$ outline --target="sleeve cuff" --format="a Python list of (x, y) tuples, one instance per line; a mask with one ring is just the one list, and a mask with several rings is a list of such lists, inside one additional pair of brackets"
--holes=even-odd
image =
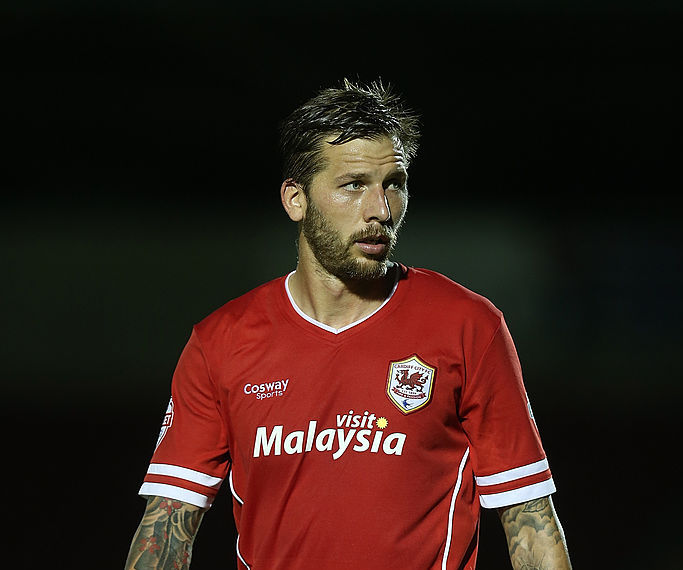
[(174, 499), (186, 503), (202, 508), (208, 508), (211, 506), (213, 497), (209, 497), (199, 493), (169, 484), (144, 482), (141, 487), (138, 494), (144, 497), (151, 496), (158, 496), (170, 499)]
[(556, 491), (556, 488), (552, 478), (544, 481), (516, 489), (496, 493), (486, 494), (480, 494), (479, 497), (481, 506), (487, 509), (504, 507), (513, 505), (550, 495)]
[(151, 463), (144, 481), (139, 491), (140, 496), (160, 496), (184, 502), (203, 508), (210, 507), (216, 494), (222, 483), (222, 478), (191, 469), (171, 464), (157, 463)]
[(485, 508), (498, 508), (521, 503), (552, 494), (556, 490), (549, 467), (547, 458), (541, 460), (487, 476), (475, 476), (481, 506)]

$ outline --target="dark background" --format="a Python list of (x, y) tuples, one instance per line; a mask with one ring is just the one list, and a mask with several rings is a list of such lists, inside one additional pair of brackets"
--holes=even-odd
[[(12, 2), (0, 7), (3, 118), (2, 187), (2, 403), (6, 520), (11, 530), (2, 565), (15, 568), (121, 568), (145, 503), (135, 495), (148, 464), (168, 398), (171, 373), (193, 324), (234, 296), (295, 267), (294, 228), (280, 209), (276, 125), (296, 104), (344, 77), (391, 81), (423, 115), (423, 142), (411, 170), (409, 214), (396, 258), (408, 264), (437, 269), (491, 299), (505, 313), (519, 351), (534, 409), (559, 489), (555, 499), (576, 568), (679, 568), (683, 552), (677, 526), (681, 505), (678, 469), (681, 383), (680, 214), (682, 119), (681, 35), (683, 10), (673, 2), (494, 2), (433, 2), (255, 3), (236, 8), (225, 2)], [(194, 569), (231, 568), (235, 561), (228, 485), (206, 517), (195, 547)], [(493, 513), (482, 521), (480, 569), (506, 568), (505, 539)], [(378, 513), (364, 513), (377, 519), (378, 532), (391, 522)]]

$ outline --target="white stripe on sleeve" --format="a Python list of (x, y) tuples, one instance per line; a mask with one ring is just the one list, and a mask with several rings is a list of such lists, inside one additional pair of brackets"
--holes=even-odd
[(549, 469), (549, 465), (547, 459), (543, 459), (534, 463), (512, 469), (488, 476), (478, 477), (474, 477), (478, 486), (487, 486), (505, 483), (528, 476), (537, 474)]
[(480, 495), (480, 503), (483, 508), (499, 508), (526, 502), (535, 499), (547, 496), (555, 492), (556, 488), (551, 477), (547, 480), (520, 488), (503, 492), (485, 495)]
[(200, 484), (209, 488), (218, 489), (222, 482), (221, 478), (211, 476), (198, 471), (187, 468), (169, 464), (155, 463), (151, 463), (147, 472), (149, 475), (162, 475), (169, 476)]
[(157, 483), (144, 482), (139, 491), (139, 495), (146, 496), (158, 496), (166, 498), (173, 499), (194, 505), (203, 508), (209, 508), (212, 503), (211, 498), (196, 492), (172, 485)]

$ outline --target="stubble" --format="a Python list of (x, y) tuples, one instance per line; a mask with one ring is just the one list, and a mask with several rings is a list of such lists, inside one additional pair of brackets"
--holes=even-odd
[(384, 226), (379, 231), (391, 240), (382, 255), (371, 255), (364, 254), (355, 257), (352, 252), (355, 241), (378, 232), (377, 228), (370, 227), (363, 231), (352, 235), (348, 240), (344, 240), (340, 234), (331, 224), (314, 204), (312, 200), (309, 200), (306, 215), (302, 223), (302, 231), (317, 261), (326, 272), (344, 281), (374, 280), (384, 277), (387, 273), (389, 265), (388, 260), (396, 242), (397, 233), (395, 229)]

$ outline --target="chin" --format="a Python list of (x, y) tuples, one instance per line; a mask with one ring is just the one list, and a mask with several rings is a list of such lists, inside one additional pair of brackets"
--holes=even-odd
[(387, 260), (380, 260), (364, 259), (362, 260), (354, 260), (354, 262), (345, 268), (344, 272), (346, 279), (361, 280), (373, 280), (385, 277), (388, 271), (389, 263)]

